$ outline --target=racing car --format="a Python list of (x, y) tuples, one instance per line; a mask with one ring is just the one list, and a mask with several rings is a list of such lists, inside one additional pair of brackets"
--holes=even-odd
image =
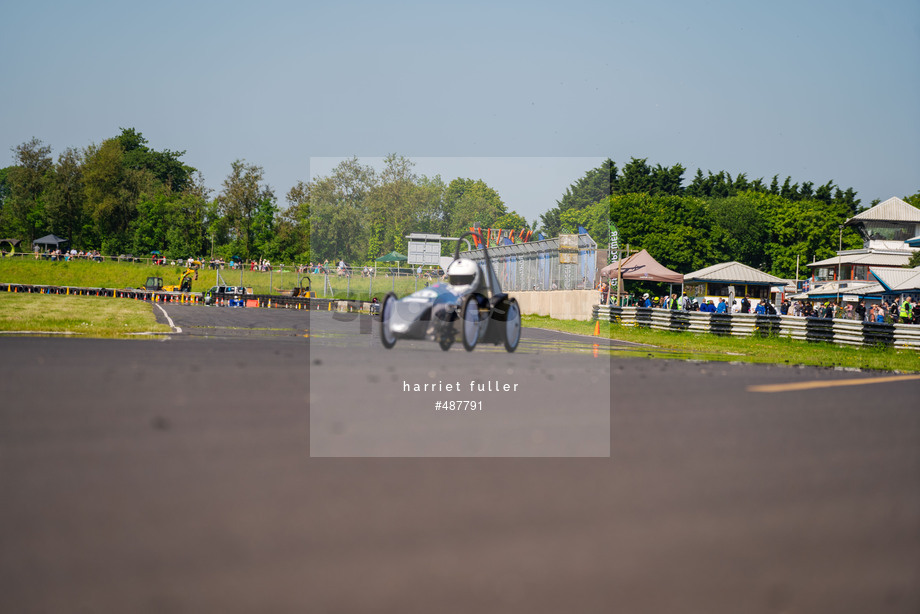
[(443, 350), (448, 351), (459, 336), (465, 349), (471, 352), (479, 342), (503, 345), (508, 352), (514, 352), (520, 340), (521, 332), (521, 312), (516, 300), (503, 292), (493, 270), (487, 248), (483, 247), (485, 258), (484, 267), (470, 259), (460, 257), (460, 242), (466, 235), (479, 236), (468, 231), (458, 237), (453, 260), (446, 270), (447, 283), (440, 282), (400, 299), (392, 291), (386, 295), (380, 306), (380, 328), (382, 345), (388, 349), (392, 348), (398, 339), (424, 339), (436, 341)]

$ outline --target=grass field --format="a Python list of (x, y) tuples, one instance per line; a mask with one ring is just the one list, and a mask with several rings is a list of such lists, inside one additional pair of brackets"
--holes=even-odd
[[(619, 326), (601, 322), (600, 336), (652, 346), (626, 351), (616, 351), (617, 355), (649, 356), (659, 358), (670, 358), (779, 364), (910, 372), (920, 372), (920, 351), (885, 347), (847, 347), (821, 342), (808, 342), (776, 337), (727, 337), (680, 332), (660, 331), (644, 328)], [(594, 332), (595, 322), (556, 320), (541, 316), (524, 316), (523, 325), (588, 335)]]
[[(53, 262), (28, 257), (0, 258), (0, 283), (12, 283), (100, 288), (137, 288), (143, 286), (148, 276), (162, 276), (165, 285), (178, 284), (185, 267), (176, 265), (157, 266), (113, 261), (96, 262), (80, 260), (68, 262)], [(354, 275), (350, 277), (330, 275), (325, 290), (323, 275), (307, 275), (309, 281), (293, 270), (267, 272), (225, 269), (218, 271), (205, 268), (200, 270), (198, 280), (193, 282), (192, 292), (203, 292), (215, 285), (246, 286), (258, 294), (274, 294), (310, 283), (317, 297), (363, 300), (370, 300), (371, 295), (380, 298), (394, 289), (400, 297), (423, 287), (428, 279), (417, 280), (414, 276), (385, 277), (382, 272), (374, 279)]]
[[(426, 283), (431, 284), (437, 283), (438, 279), (436, 277), (429, 281), (426, 276), (418, 279), (414, 276), (396, 276), (386, 277), (381, 273), (375, 278), (366, 278), (359, 275), (349, 278), (332, 275), (328, 277), (328, 285), (326, 291), (326, 297), (331, 298), (358, 300), (370, 300), (374, 296), (381, 300), (389, 291), (395, 291), (398, 297), (403, 297), (425, 287)], [(324, 298), (323, 279), (320, 275), (313, 283), (313, 289), (317, 297)]]
[[(143, 287), (148, 276), (162, 276), (165, 285), (177, 285), (186, 267), (175, 265), (155, 266), (151, 265), (109, 261), (99, 262), (76, 260), (69, 262), (53, 262), (24, 257), (10, 258), (0, 258), (0, 283), (13, 283), (101, 288), (134, 288)], [(291, 289), (297, 285), (299, 277), (295, 270), (264, 272), (244, 270), (241, 275), (239, 270), (224, 269), (219, 272), (225, 285), (241, 285), (252, 288), (257, 294), (268, 294)], [(200, 270), (198, 280), (193, 282), (192, 291), (202, 292), (218, 284), (218, 271), (205, 268)]]
[(0, 332), (27, 331), (42, 333), (69, 334), (100, 338), (136, 337), (138, 333), (154, 332), (167, 333), (171, 330), (168, 325), (156, 323), (151, 304), (125, 299), (73, 296), (7, 293), (0, 291)]

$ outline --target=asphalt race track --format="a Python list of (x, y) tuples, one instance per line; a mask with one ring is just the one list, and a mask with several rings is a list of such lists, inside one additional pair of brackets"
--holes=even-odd
[[(918, 612), (920, 600), (920, 380), (835, 370), (645, 359), (593, 339), (526, 329), (519, 350), (512, 356), (497, 348), (441, 351), (434, 343), (401, 343), (387, 352), (360, 320), (335, 320), (329, 312), (165, 306), (179, 333), (162, 339), (124, 340), (0, 337), (0, 612), (438, 612), (726, 612)], [(603, 400), (610, 407), (605, 421), (596, 413), (584, 414), (584, 437), (566, 429), (555, 448), (551, 436), (519, 442), (540, 458), (324, 458), (311, 455), (311, 402), (328, 411), (336, 405), (311, 387), (344, 393), (382, 411), (398, 406), (418, 411), (420, 440), (455, 431), (425, 422), (435, 411), (398, 387), (405, 380), (451, 380), (460, 377), (504, 380), (567, 396), (562, 417)], [(374, 414), (357, 412), (340, 425), (320, 424), (324, 437), (359, 432), (368, 456), (387, 456), (390, 431), (362, 428)], [(537, 420), (553, 416), (539, 404), (513, 396), (508, 403), (491, 402), (480, 414), (440, 416), (465, 421), (529, 403)], [(596, 453), (595, 433), (606, 421), (607, 457), (554, 458)], [(577, 381), (607, 373), (606, 387)]]

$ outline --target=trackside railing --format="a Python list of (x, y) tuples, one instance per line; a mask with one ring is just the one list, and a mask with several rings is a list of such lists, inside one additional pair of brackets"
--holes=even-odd
[(883, 345), (920, 350), (920, 325), (910, 324), (888, 324), (864, 322), (850, 320), (774, 315), (742, 314), (719, 314), (635, 307), (620, 307), (609, 305), (594, 305), (592, 318), (628, 326), (635, 326), (668, 331), (686, 331), (694, 333), (739, 336), (780, 336), (799, 340), (828, 342), (841, 345), (864, 346)]

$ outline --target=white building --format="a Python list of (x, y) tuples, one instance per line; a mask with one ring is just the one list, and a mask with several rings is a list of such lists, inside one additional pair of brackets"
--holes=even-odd
[(920, 210), (899, 198), (893, 197), (847, 220), (845, 225), (854, 227), (863, 239), (863, 249), (842, 250), (834, 257), (808, 264), (816, 282), (841, 281), (875, 281), (869, 272), (870, 267), (904, 267), (917, 249), (908, 244), (908, 240), (920, 236)]

